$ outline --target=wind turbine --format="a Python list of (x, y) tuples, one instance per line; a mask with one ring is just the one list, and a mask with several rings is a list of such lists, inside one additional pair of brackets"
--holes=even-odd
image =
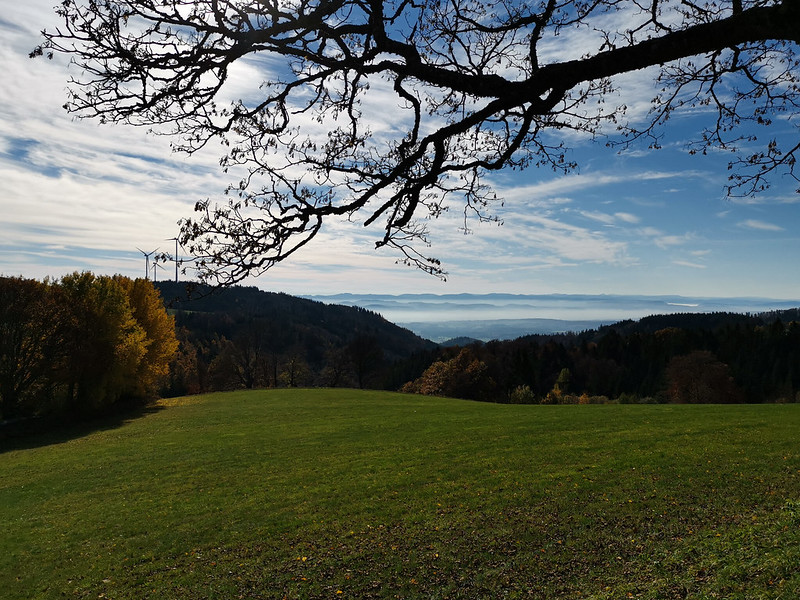
[(160, 264), (155, 261), (154, 262), (152, 266), (153, 274), (153, 281), (156, 282), (157, 280), (157, 269), (164, 269), (164, 267)]
[(179, 265), (178, 252), (178, 246), (179, 240), (179, 237), (169, 238), (165, 241), (170, 241), (175, 240), (175, 253), (174, 257), (175, 267), (175, 282), (177, 283), (179, 279), (178, 272)]
[(157, 248), (149, 253), (144, 251), (137, 247), (137, 251), (138, 250), (145, 256), (146, 262), (145, 279), (149, 279), (149, 257), (153, 254), (159, 249)]

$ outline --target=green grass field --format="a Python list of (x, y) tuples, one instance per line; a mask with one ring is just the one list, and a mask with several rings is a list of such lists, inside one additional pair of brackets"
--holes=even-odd
[(68, 439), (43, 436), (3, 447), (0, 456), (0, 598), (221, 598), (365, 598), (792, 599), (800, 596), (800, 405), (688, 406), (508, 406), (377, 392), (338, 390), (277, 390), (206, 395), (164, 402), (161, 409), (124, 423)]

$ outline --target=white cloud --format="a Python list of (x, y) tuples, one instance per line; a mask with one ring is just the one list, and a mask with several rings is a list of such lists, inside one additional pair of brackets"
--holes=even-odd
[(590, 211), (581, 210), (577, 211), (580, 215), (584, 217), (601, 223), (607, 225), (613, 225), (617, 220), (615, 216), (610, 214), (604, 213), (597, 211)]
[(782, 227), (771, 223), (753, 219), (749, 219), (739, 223), (739, 226), (743, 228), (756, 230), (763, 231), (769, 231), (776, 232), (786, 230)]
[(697, 263), (693, 263), (688, 261), (678, 260), (674, 260), (673, 264), (686, 267), (697, 269), (707, 269), (706, 265), (701, 264)]
[(728, 198), (728, 201), (736, 205), (754, 206), (755, 205), (770, 205), (793, 204), (800, 203), (800, 193), (778, 195), (774, 196), (769, 194), (762, 193), (757, 195), (742, 197), (732, 196)]
[(654, 241), (657, 246), (663, 249), (673, 246), (680, 246), (690, 241), (694, 238), (693, 234), (687, 233), (682, 235), (663, 235), (655, 238)]
[(611, 226), (621, 223), (632, 224), (636, 224), (640, 222), (640, 218), (630, 213), (618, 212), (611, 214), (598, 211), (594, 211), (578, 210), (577, 213), (586, 218)]
[(619, 220), (631, 224), (636, 224), (640, 222), (640, 218), (637, 216), (630, 213), (618, 212), (613, 215)]
[(645, 171), (641, 172), (632, 171), (621, 174), (597, 173), (589, 173), (568, 175), (545, 181), (524, 186), (506, 187), (497, 186), (498, 195), (509, 201), (522, 201), (527, 200), (533, 202), (540, 201), (567, 193), (573, 193), (589, 189), (634, 181), (638, 182), (647, 181), (657, 181), (675, 178), (690, 178), (700, 175), (696, 172)]
[(664, 250), (674, 246), (679, 246), (692, 241), (695, 237), (694, 233), (674, 234), (668, 234), (656, 228), (648, 226), (638, 229), (639, 234), (645, 238), (649, 239), (658, 247)]
[(515, 231), (509, 238), (524, 248), (535, 249), (541, 253), (554, 255), (566, 260), (593, 263), (629, 264), (630, 260), (627, 254), (627, 246), (624, 242), (614, 241), (600, 233), (565, 223), (553, 218), (535, 215), (519, 216), (514, 226)]

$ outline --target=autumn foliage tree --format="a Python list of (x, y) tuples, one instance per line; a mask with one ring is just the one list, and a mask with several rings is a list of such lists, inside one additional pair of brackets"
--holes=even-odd
[(58, 290), (47, 283), (33, 280), (13, 277), (0, 277), (0, 415), (5, 418), (12, 418), (25, 413), (40, 399), (50, 397), (55, 383), (55, 367), (63, 358), (64, 349), (61, 343), (65, 330), (67, 310), (58, 299)]
[(169, 374), (169, 366), (178, 348), (174, 318), (166, 312), (161, 296), (149, 280), (139, 278), (133, 279), (115, 275), (114, 280), (125, 290), (134, 320), (144, 333), (144, 353), (135, 368), (135, 376), (127, 378), (129, 383), (122, 394), (137, 397), (147, 397), (156, 393), (159, 386)]
[(495, 383), (489, 375), (487, 365), (476, 357), (470, 348), (462, 348), (456, 356), (447, 360), (438, 360), (426, 369), (420, 378), (405, 385), (401, 391), (426, 395), (442, 396), (480, 400), (492, 399), (495, 391)]
[(94, 412), (114, 403), (121, 397), (129, 378), (145, 355), (145, 345), (146, 335), (133, 316), (126, 292), (119, 282), (109, 276), (98, 276), (86, 272), (68, 275), (59, 282), (70, 309), (71, 320), (65, 340), (67, 358), (62, 373), (67, 386), (65, 400), (68, 411), (73, 413)]
[[(494, 171), (539, 166), (565, 173), (576, 167), (565, 150), (570, 138), (620, 134), (609, 143), (659, 145), (661, 129), (675, 111), (702, 107), (708, 123), (691, 145), (692, 153), (720, 149), (733, 152), (730, 193), (754, 194), (768, 185), (772, 174), (784, 173), (796, 179), (797, 140), (778, 139), (766, 129), (776, 120), (793, 118), (800, 107), (800, 4), (795, 0), (594, 0), (486, 0), (259, 0), (63, 0), (56, 9), (63, 19), (62, 27), (44, 33), (45, 40), (32, 56), (68, 53), (79, 68), (66, 108), (81, 116), (151, 127), (174, 138), (174, 148), (189, 153), (221, 141), (223, 169), (237, 168), (246, 174), (231, 186), (228, 203), (197, 202), (197, 218), (184, 220), (180, 242), (195, 254), (202, 279), (227, 285), (261, 273), (307, 244), (330, 218), (361, 219), (364, 225), (378, 227), (377, 246), (394, 248), (404, 260), (434, 274), (445, 274), (438, 260), (423, 253), (428, 236), (427, 221), (453, 206), (464, 213), (464, 229), (474, 220), (492, 220), (496, 198), (485, 177)], [(626, 74), (648, 68), (656, 85), (634, 101), (652, 101), (650, 115), (628, 119), (624, 100), (614, 100), (614, 91), (628, 92)], [(228, 85), (240, 64), (251, 68), (251, 89), (230, 91)]]
[(155, 393), (160, 382), (167, 375), (169, 363), (177, 347), (173, 320), (166, 312), (158, 294), (149, 281), (96, 275), (85, 272), (69, 275), (56, 282), (40, 282), (18, 278), (0, 278), (0, 394), (0, 406), (3, 418), (42, 414), (87, 415), (106, 410), (121, 400), (149, 398)]

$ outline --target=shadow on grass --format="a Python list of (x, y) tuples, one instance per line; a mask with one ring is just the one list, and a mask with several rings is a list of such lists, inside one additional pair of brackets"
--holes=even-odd
[(65, 418), (30, 418), (0, 423), (0, 454), (8, 451), (29, 449), (62, 443), (88, 435), (95, 432), (116, 429), (132, 421), (147, 415), (159, 412), (164, 408), (154, 403), (143, 405), (132, 405), (124, 406), (114, 413), (101, 415), (80, 420)]

